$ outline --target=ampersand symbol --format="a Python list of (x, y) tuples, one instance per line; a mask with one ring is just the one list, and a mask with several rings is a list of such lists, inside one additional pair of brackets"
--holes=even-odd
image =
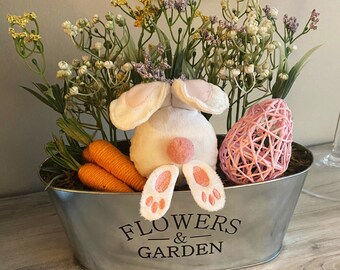
[(174, 243), (179, 244), (185, 243), (187, 242), (186, 240), (186, 236), (182, 236), (184, 235), (180, 232), (179, 231), (176, 235), (175, 240), (174, 238)]

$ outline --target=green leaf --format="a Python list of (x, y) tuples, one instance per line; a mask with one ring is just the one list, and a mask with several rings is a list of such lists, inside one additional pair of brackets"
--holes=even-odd
[(295, 81), (309, 58), (321, 45), (319, 45), (311, 49), (292, 67), (288, 73), (288, 79), (285, 81), (279, 78), (280, 70), (280, 68), (279, 68), (275, 83), (272, 90), (272, 94), (273, 98), (280, 98), (284, 99), (289, 93)]
[(138, 51), (134, 42), (132, 38), (126, 35), (128, 34), (124, 33), (123, 38), (122, 36), (123, 43), (128, 44), (124, 47), (123, 52), (126, 56), (129, 62), (134, 61), (136, 62), (138, 58)]
[(62, 137), (57, 138), (56, 136), (53, 136), (53, 140), (49, 142), (45, 145), (45, 150), (50, 156), (53, 161), (62, 167), (66, 169), (70, 169), (74, 171), (78, 170), (80, 166), (80, 163), (74, 158), (70, 152), (70, 150), (65, 144), (62, 138)]
[(184, 59), (182, 65), (182, 72), (186, 75), (188, 79), (196, 79), (196, 75), (194, 70), (192, 66), (189, 62)]
[(55, 105), (57, 112), (58, 112), (63, 115), (65, 108), (64, 90), (64, 88), (61, 89), (59, 85), (56, 84), (51, 86), (53, 95), (55, 101)]
[(175, 78), (179, 78), (182, 73), (182, 70), (184, 58), (184, 51), (180, 48), (176, 53), (174, 57), (175, 61), (174, 59), (173, 73), (172, 71), (173, 76), (171, 77)]
[(36, 87), (42, 94), (48, 98), (52, 99), (52, 103), (53, 101), (54, 100), (55, 100), (52, 90), (52, 88), (51, 87), (47, 87), (47, 86), (40, 83), (34, 83), (33, 81), (33, 83)]
[(62, 118), (58, 118), (57, 123), (58, 127), (70, 137), (77, 141), (85, 146), (87, 146), (92, 142), (92, 138), (88, 134), (83, 128), (80, 122), (72, 118), (68, 119)]
[(42, 95), (37, 92), (34, 90), (24, 86), (20, 86), (34, 96), (42, 102), (48, 106), (55, 110), (55, 108), (51, 105), (53, 104), (50, 104), (49, 100)]
[(33, 83), (37, 88), (38, 89), (43, 93), (46, 93), (44, 92), (48, 91), (49, 88), (45, 85), (40, 83)]
[(61, 174), (57, 175), (50, 180), (45, 187), (45, 191), (52, 185), (54, 181), (61, 179), (65, 179), (65, 174)]
[(52, 99), (55, 100), (53, 92), (53, 88), (51, 87), (49, 88), (48, 89), (45, 93), (45, 95), (46, 95)]
[(30, 88), (23, 86), (22, 87), (23, 89), (27, 91), (38, 99), (43, 103), (62, 115), (64, 114), (65, 105), (64, 94), (64, 87), (62, 90), (57, 84), (53, 85), (49, 88), (46, 86), (42, 84), (38, 83), (33, 83), (37, 89), (38, 90), (34, 90)]

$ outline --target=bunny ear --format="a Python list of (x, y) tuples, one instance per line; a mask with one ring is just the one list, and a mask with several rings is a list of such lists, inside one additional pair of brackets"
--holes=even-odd
[(177, 78), (173, 83), (172, 88), (173, 94), (183, 102), (188, 105), (200, 111), (207, 113), (216, 114), (220, 114), (224, 111), (229, 107), (229, 102), (227, 94), (223, 90), (217, 86), (202, 80), (188, 80), (184, 81)]
[(128, 91), (124, 93), (117, 99), (112, 101), (109, 108), (110, 112), (110, 119), (113, 124), (118, 128), (122, 130), (128, 130), (132, 129), (141, 124), (147, 121), (153, 114), (156, 111), (161, 107), (167, 96), (170, 92), (170, 87), (168, 83), (160, 82), (153, 82), (151, 83), (140, 84), (133, 87)]

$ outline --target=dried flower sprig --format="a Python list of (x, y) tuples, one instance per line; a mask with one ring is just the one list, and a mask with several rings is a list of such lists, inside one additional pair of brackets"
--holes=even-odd
[[(313, 48), (291, 67), (288, 63), (290, 55), (297, 49), (296, 41), (311, 31), (317, 29), (320, 15), (315, 9), (300, 32), (300, 24), (295, 16), (282, 16), (283, 29), (279, 29), (279, 10), (267, 5), (262, 8), (257, 0), (221, 0), (220, 14), (206, 16), (200, 9), (201, 0), (140, 0), (138, 5), (133, 7), (129, 0), (111, 0), (112, 6), (119, 9), (128, 19), (119, 14), (109, 12), (102, 18), (96, 14), (91, 18), (80, 18), (74, 23), (67, 21), (61, 24), (63, 31), (84, 54), (80, 59), (59, 62), (56, 76), (63, 81), (62, 86), (49, 84), (45, 76), (45, 66), (44, 48), (40, 35), (38, 22), (34, 13), (26, 13), (22, 16), (8, 15), (9, 31), (18, 53), (30, 67), (42, 77), (44, 84), (35, 83), (36, 89), (24, 88), (61, 115), (57, 123), (62, 135), (56, 136), (45, 148), (57, 163), (72, 170), (76, 167), (82, 146), (89, 144), (94, 136), (98, 136), (113, 143), (117, 142), (117, 128), (109, 122), (108, 107), (111, 102), (134, 85), (151, 81), (171, 81), (177, 78), (202, 79), (219, 86), (228, 93), (231, 105), (227, 115), (227, 129), (245, 113), (249, 106), (269, 96), (285, 98), (310, 55), (319, 47)], [(136, 39), (132, 38), (128, 21), (133, 19), (133, 25), (140, 31)]]
[(289, 57), (297, 47), (294, 43), (311, 30), (315, 30), (319, 21), (319, 14), (314, 9), (302, 32), (298, 33), (298, 23), (296, 17), (283, 16), (283, 31), (279, 30), (277, 25), (278, 15), (278, 10), (267, 5), (263, 9), (257, 1), (237, 1), (236, 6), (232, 6), (231, 1), (221, 0), (223, 19), (210, 17), (209, 24), (204, 25), (200, 31), (202, 50), (204, 58), (199, 65), (205, 68), (204, 78), (222, 87), (229, 95), (231, 105), (227, 117), (227, 130), (231, 127), (232, 123), (240, 118), (251, 105), (268, 96), (285, 98), (308, 58), (318, 47), (313, 48), (304, 55), (291, 69), (288, 64)]
[(44, 55), (44, 47), (41, 41), (39, 26), (37, 22), (37, 15), (33, 12), (25, 13), (21, 16), (13, 15), (8, 15), (7, 18), (9, 25), (9, 33), (15, 42), (15, 48), (19, 56), (24, 60), (26, 65), (34, 72), (39, 74), (47, 85), (48, 83), (44, 75), (46, 67)]

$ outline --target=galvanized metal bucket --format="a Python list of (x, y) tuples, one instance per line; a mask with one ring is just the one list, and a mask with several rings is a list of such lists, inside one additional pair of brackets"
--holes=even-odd
[[(271, 260), (279, 254), (286, 231), (297, 202), (309, 168), (293, 175), (266, 182), (225, 188), (226, 198), (226, 204), (223, 210), (212, 213), (206, 212), (196, 206), (189, 191), (175, 191), (171, 206), (167, 214), (162, 218), (153, 222), (146, 221), (139, 215), (139, 202), (141, 194), (137, 193), (121, 194), (114, 193), (88, 192), (50, 188), (48, 190), (68, 236), (76, 258), (82, 266), (90, 270), (122, 269), (127, 270), (174, 269), (178, 270), (185, 269), (207, 270), (218, 269), (234, 269), (266, 262)], [(312, 154), (308, 152), (310, 163), (312, 163)]]

